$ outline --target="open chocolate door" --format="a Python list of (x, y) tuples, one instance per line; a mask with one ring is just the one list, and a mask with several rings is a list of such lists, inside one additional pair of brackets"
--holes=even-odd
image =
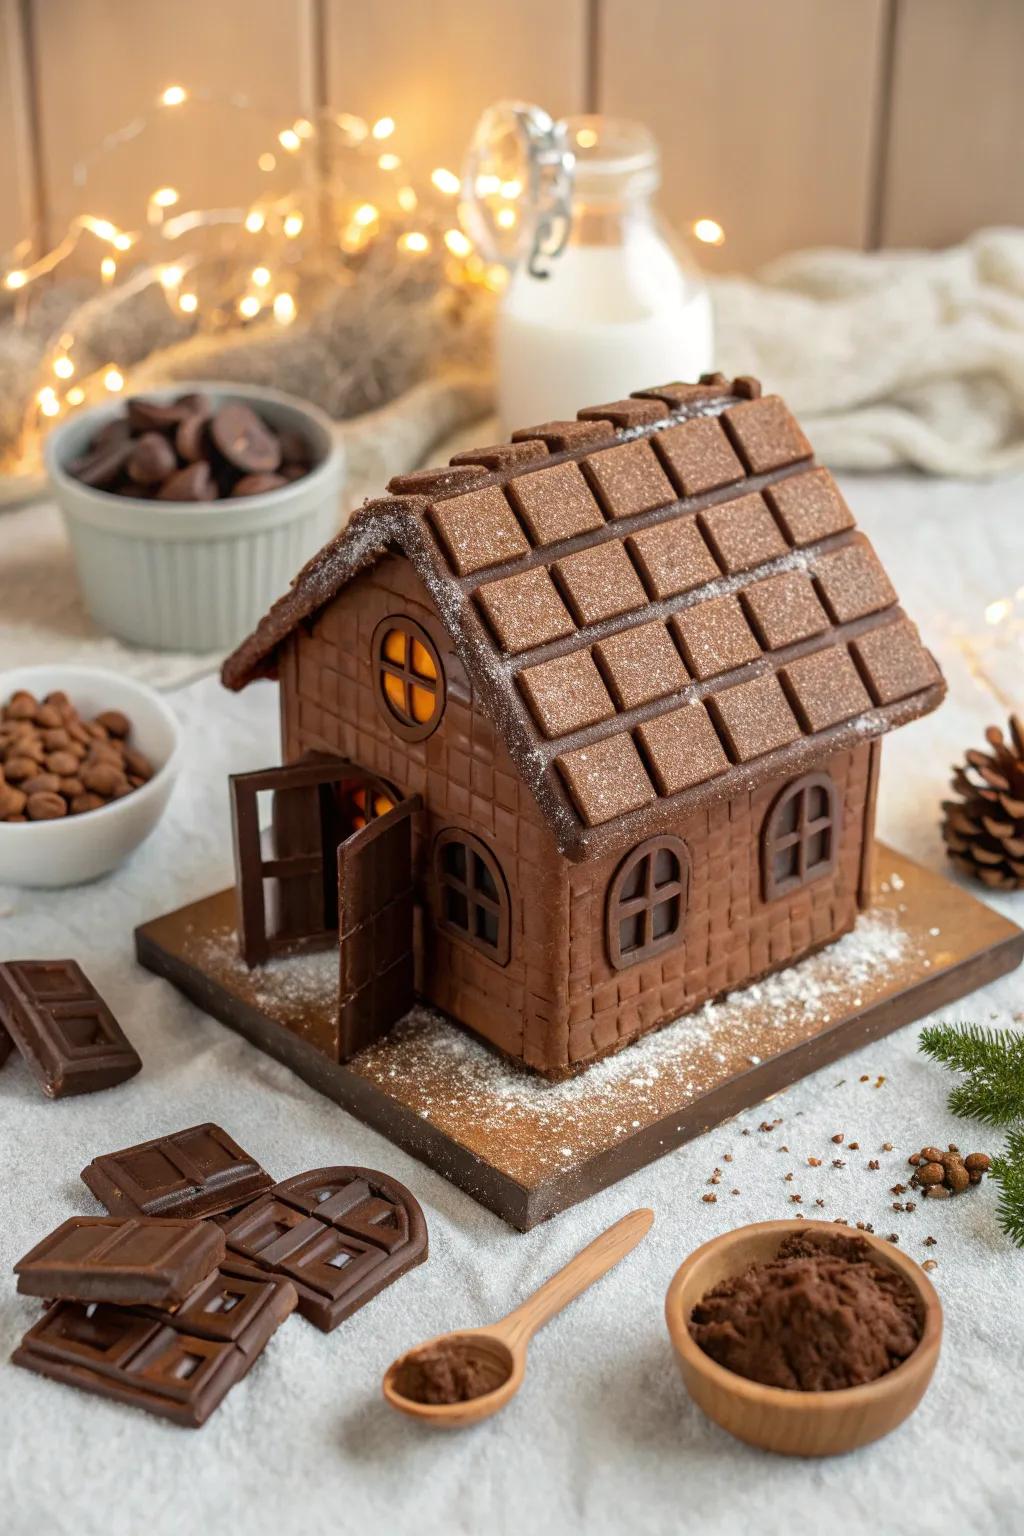
[[(338, 932), (338, 899), (336, 851), (342, 842), (394, 808), (397, 795), (382, 781), (343, 758), (319, 757), (301, 763), (232, 776), (231, 787), (238, 900), (238, 931), (241, 956), (250, 967), (265, 963), (272, 955), (303, 953), (335, 946)], [(269, 848), (264, 846), (258, 797), (262, 793), (273, 794)]]
[(339, 989), (339, 1059), (344, 1061), (387, 1032), (412, 1006), (414, 999), (413, 873), (412, 868), (413, 816), (421, 807), (420, 796), (412, 796), (349, 837), (338, 849), (338, 898), (340, 958)]

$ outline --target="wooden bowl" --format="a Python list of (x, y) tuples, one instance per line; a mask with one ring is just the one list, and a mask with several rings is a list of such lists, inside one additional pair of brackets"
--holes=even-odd
[[(686, 1387), (700, 1408), (721, 1427), (748, 1444), (785, 1455), (822, 1456), (844, 1453), (883, 1437), (905, 1420), (919, 1403), (931, 1379), (938, 1358), (942, 1331), (942, 1309), (937, 1293), (920, 1266), (889, 1242), (835, 1223), (783, 1220), (750, 1225), (712, 1239), (689, 1256), (674, 1276), (666, 1296), (666, 1321)], [(774, 1258), (783, 1239), (793, 1232), (865, 1237), (878, 1261), (904, 1276), (917, 1299), (923, 1327), (920, 1342), (912, 1354), (891, 1372), (866, 1385), (832, 1391), (808, 1392), (771, 1387), (747, 1379), (714, 1362), (692, 1339), (687, 1324), (695, 1305), (713, 1286), (754, 1264)]]

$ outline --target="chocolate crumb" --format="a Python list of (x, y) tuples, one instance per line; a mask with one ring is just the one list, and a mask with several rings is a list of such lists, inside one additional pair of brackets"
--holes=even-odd
[(808, 1166), (815, 1167), (821, 1166), (822, 1160), (814, 1157), (808, 1157), (807, 1160)]
[(733, 1196), (737, 1196), (740, 1194), (740, 1190), (737, 1188), (733, 1188), (729, 1193)]
[(908, 1186), (901, 1183), (898, 1183), (892, 1186), (890, 1192), (895, 1195), (899, 1195), (904, 1194), (907, 1190)]
[(870, 1074), (862, 1074), (859, 1079), (860, 1082), (866, 1082), (870, 1080)]
[(823, 1198), (816, 1198), (815, 1203), (816, 1207), (823, 1208), (825, 1203)]
[(790, 1182), (794, 1180), (794, 1175), (792, 1171), (789, 1171), (784, 1177), (784, 1182)]
[(790, 1195), (790, 1199), (791, 1203), (802, 1203), (802, 1195), (798, 1193), (793, 1193), (795, 1194)]
[(916, 1210), (916, 1202), (909, 1201), (904, 1204), (905, 1211), (910, 1212)]
[(921, 1268), (927, 1272), (933, 1272), (938, 1266), (938, 1261), (930, 1258), (922, 1262)]
[(877, 1171), (880, 1167), (880, 1162), (876, 1159), (871, 1159), (867, 1165), (868, 1169), (872, 1171)]
[(933, 1236), (929, 1235), (924, 1238), (924, 1245), (929, 1247), (937, 1245), (937, 1240)]
[(851, 1142), (847, 1144), (849, 1150), (860, 1150), (859, 1142), (855, 1141), (851, 1141)]
[(894, 1150), (893, 1144), (889, 1142), (882, 1143), (881, 1151), (890, 1152)]
[(838, 1145), (843, 1143), (844, 1139), (844, 1133), (836, 1133), (831, 1138), (832, 1142)]
[(730, 1164), (733, 1160), (733, 1154), (723, 1154), (723, 1161)]
[(717, 1203), (717, 1196), (713, 1193), (706, 1193), (701, 1196), (703, 1203)]
[(834, 1159), (832, 1162), (832, 1166), (835, 1168), (840, 1168), (845, 1167), (845, 1160), (839, 1159)]

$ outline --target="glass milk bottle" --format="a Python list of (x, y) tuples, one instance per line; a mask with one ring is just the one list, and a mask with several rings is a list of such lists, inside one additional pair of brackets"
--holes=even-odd
[[(571, 418), (582, 405), (615, 400), (637, 388), (674, 379), (695, 379), (713, 367), (713, 331), (710, 299), (694, 262), (661, 225), (651, 200), (660, 182), (659, 152), (653, 137), (642, 124), (596, 116), (576, 117), (554, 125), (535, 109), (513, 108), (535, 115), (523, 124), (527, 170), (516, 214), (522, 225), (517, 245), (504, 258), (511, 274), (500, 304), (497, 325), (498, 406), (503, 432), (549, 419)], [(494, 214), (499, 229), (510, 220), (500, 208)]]

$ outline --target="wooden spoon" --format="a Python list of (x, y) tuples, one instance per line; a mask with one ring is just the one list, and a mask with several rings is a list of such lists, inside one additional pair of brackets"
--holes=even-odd
[[(647, 1233), (655, 1217), (650, 1209), (638, 1209), (622, 1218), (586, 1247), (507, 1317), (489, 1327), (459, 1331), (437, 1336), (395, 1360), (384, 1375), (383, 1390), (386, 1400), (396, 1409), (435, 1427), (463, 1428), (481, 1421), (503, 1408), (518, 1391), (524, 1377), (528, 1344), (534, 1333), (628, 1254)], [(419, 1402), (405, 1392), (418, 1356), (437, 1351), (452, 1352), (477, 1369), (488, 1385), (483, 1393), (468, 1400), (444, 1404)]]

